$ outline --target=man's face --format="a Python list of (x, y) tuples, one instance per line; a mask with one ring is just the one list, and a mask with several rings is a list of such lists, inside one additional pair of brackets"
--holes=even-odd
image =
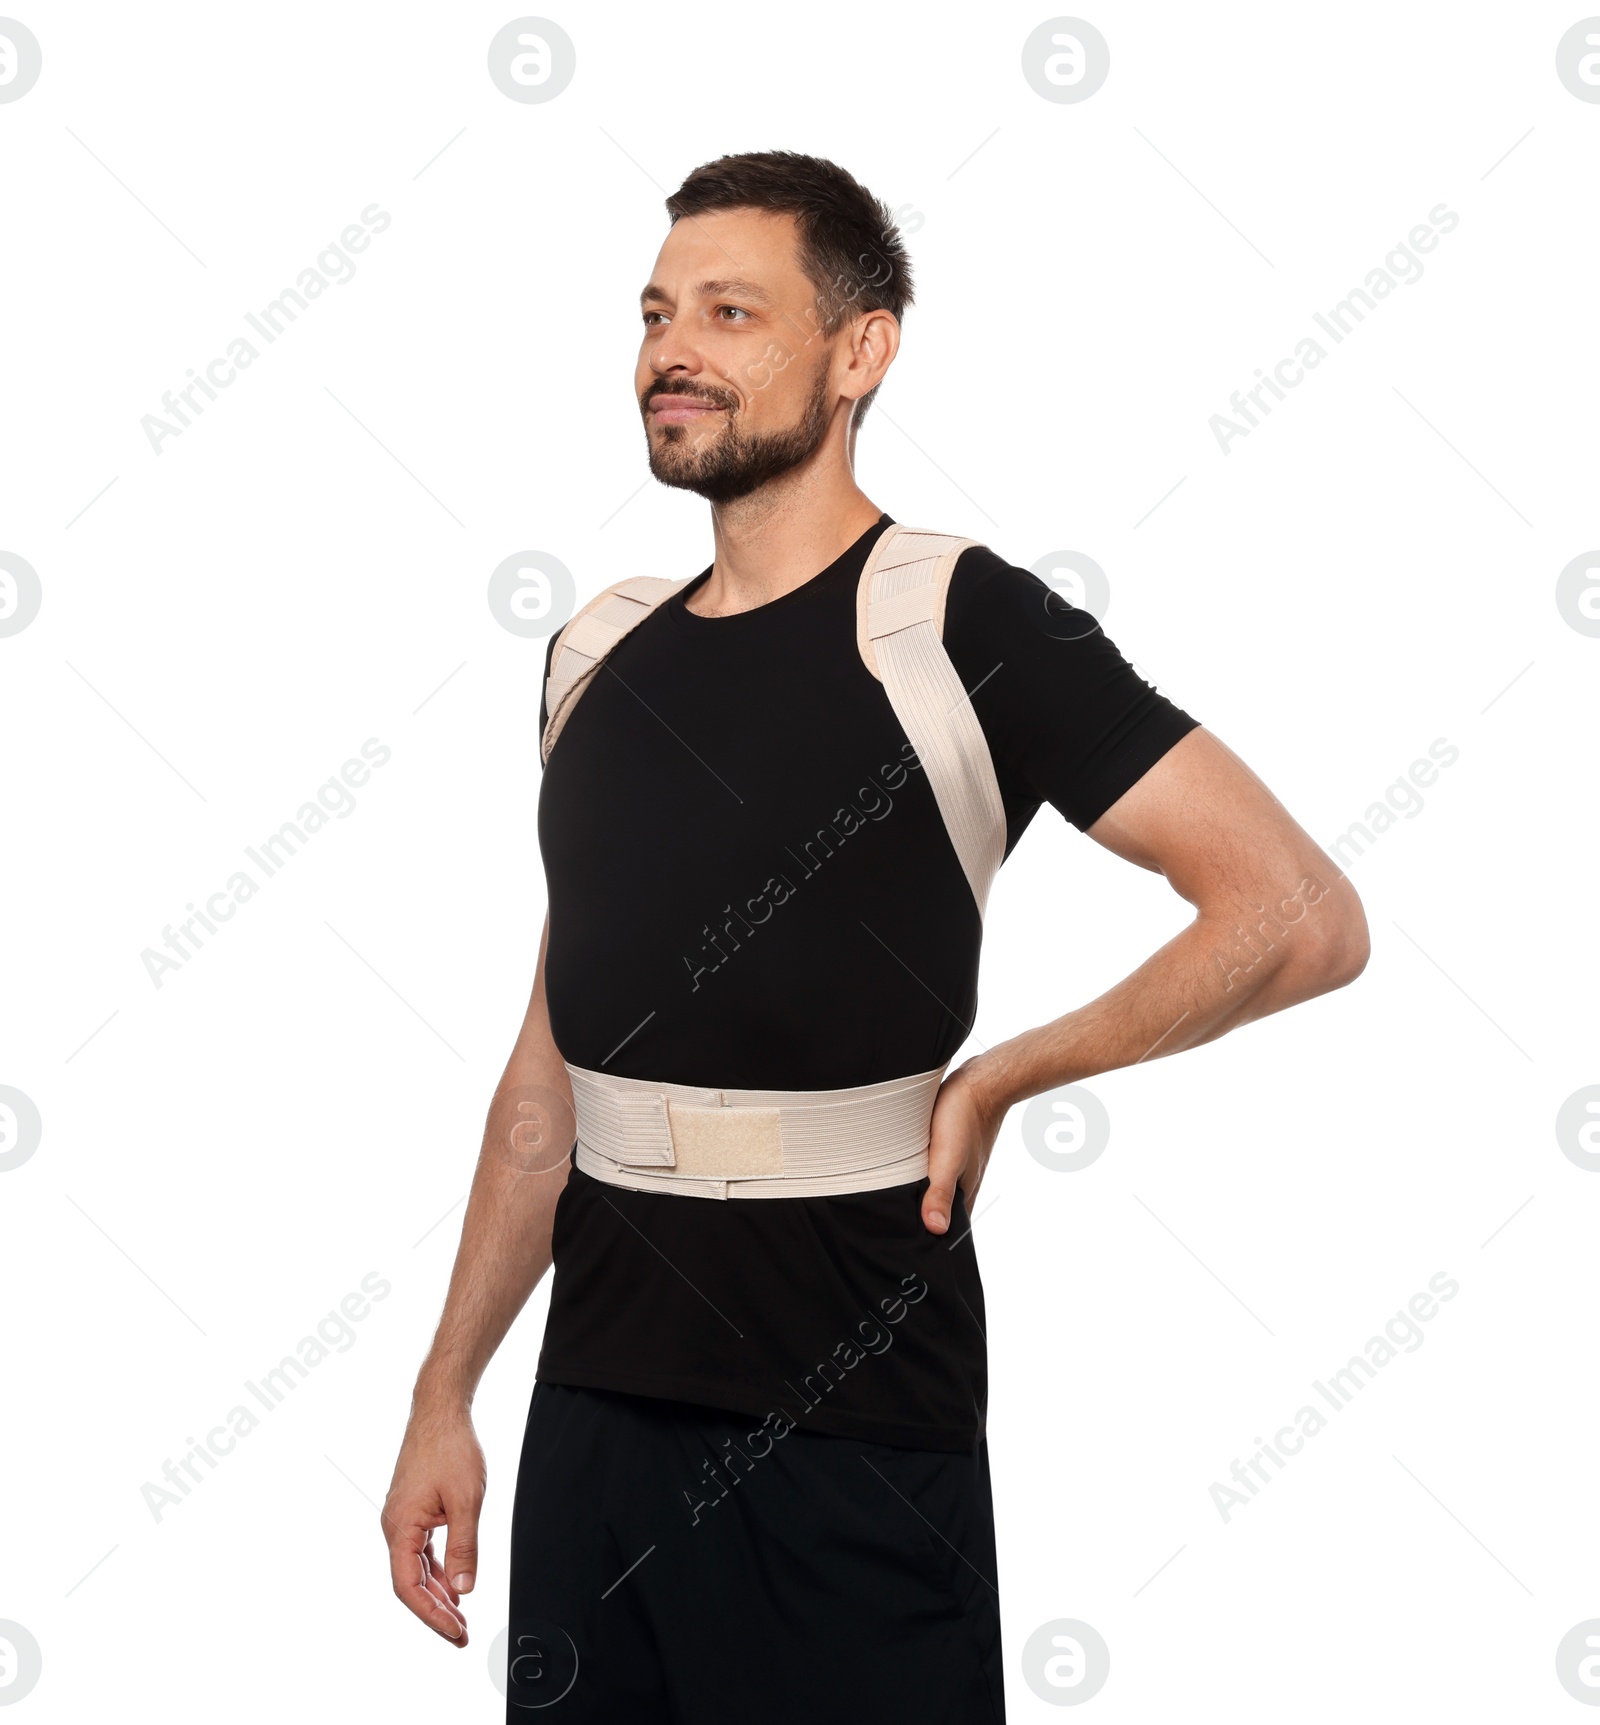
[(854, 403), (838, 398), (830, 380), (830, 339), (821, 333), (816, 289), (797, 263), (795, 218), (740, 208), (678, 220), (668, 234), (641, 300), (644, 327), (635, 383), (646, 427), (651, 473), (659, 480), (719, 503), (742, 497), (808, 459), (822, 444), (836, 411), (848, 413)]

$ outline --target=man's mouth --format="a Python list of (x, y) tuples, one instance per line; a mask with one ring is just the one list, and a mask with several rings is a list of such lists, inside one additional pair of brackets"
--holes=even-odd
[(675, 393), (658, 393), (649, 399), (648, 410), (655, 423), (665, 425), (697, 422), (710, 415), (724, 411), (719, 405), (701, 398)]

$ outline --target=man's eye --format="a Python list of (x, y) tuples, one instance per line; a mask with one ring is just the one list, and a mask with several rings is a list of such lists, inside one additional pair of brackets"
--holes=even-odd
[(648, 327), (653, 327), (655, 320), (660, 319), (664, 320), (666, 314), (655, 311), (649, 311), (642, 314), (644, 323)]
[(731, 306), (722, 306), (717, 309), (719, 317), (726, 317), (731, 321), (748, 319), (751, 314), (743, 308)]

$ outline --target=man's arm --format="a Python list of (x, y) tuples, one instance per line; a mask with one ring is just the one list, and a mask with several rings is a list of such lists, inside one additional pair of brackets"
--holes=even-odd
[(968, 1060), (946, 1079), (935, 1104), (930, 1151), (930, 1184), (921, 1212), (931, 1232), (944, 1233), (958, 1182), (970, 1208), (1004, 1115), (1012, 1105), (1062, 1085), (1208, 1042), (1235, 1027), (1344, 985), (1361, 973), (1370, 952), (1365, 917), (1351, 883), (1243, 762), (1208, 732), (1191, 730), (1087, 830), (1093, 839), (1124, 858), (1163, 875), (1196, 909), (1195, 920), (1122, 982), (1079, 1009)]
[[(423, 1622), (460, 1647), (468, 1643), (460, 1595), (471, 1590), (476, 1570), (478, 1517), (485, 1489), (485, 1466), (469, 1413), (477, 1385), (496, 1348), (550, 1264), (554, 1208), (566, 1182), (575, 1127), (569, 1079), (550, 1032), (544, 985), (548, 916), (541, 937), (533, 991), (519, 1035), (491, 1104), (441, 1321), (414, 1390), (411, 1413), (382, 1517), (395, 1593)], [(432, 1533), (442, 1525), (450, 1530), (442, 1564), (433, 1550)]]

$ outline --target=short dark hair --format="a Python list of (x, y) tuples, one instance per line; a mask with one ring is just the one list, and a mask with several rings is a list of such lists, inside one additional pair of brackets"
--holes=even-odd
[[(771, 151), (724, 156), (694, 169), (665, 203), (671, 221), (741, 207), (796, 217), (800, 266), (817, 290), (817, 315), (824, 333), (833, 334), (853, 311), (886, 309), (899, 321), (914, 298), (909, 257), (889, 207), (874, 196), (843, 168), (825, 159), (788, 151)], [(859, 423), (877, 392), (877, 385), (856, 405), (855, 424)]]

